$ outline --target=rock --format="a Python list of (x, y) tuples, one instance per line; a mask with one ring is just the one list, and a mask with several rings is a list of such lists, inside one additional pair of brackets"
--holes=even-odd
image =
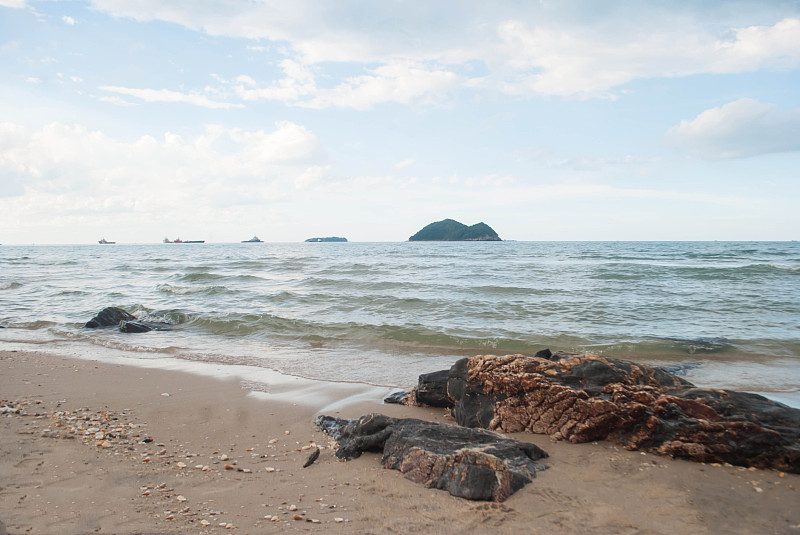
[(547, 358), (516, 355), (498, 356), (479, 356), (458, 360), (449, 371), (448, 394), (454, 401), (453, 414), (458, 424), (506, 432), (534, 432), (577, 443), (609, 438), (627, 449), (644, 451), (705, 462), (715, 462), (800, 473), (800, 411), (756, 394), (726, 390), (697, 388), (686, 380), (664, 370), (628, 361), (587, 354), (575, 355), (556, 353)]
[(393, 404), (404, 404), (410, 392), (402, 391), (398, 391), (390, 394), (383, 399), (384, 403)]
[(130, 314), (124, 310), (116, 307), (107, 307), (102, 310), (93, 318), (84, 325), (84, 328), (94, 328), (118, 326), (121, 321), (129, 321), (136, 320), (136, 317)]
[(453, 406), (453, 402), (447, 393), (447, 386), (449, 375), (449, 370), (442, 370), (420, 375), (418, 381), (418, 385), (413, 392), (414, 397), (417, 403), (434, 407), (441, 407), (448, 408)]
[(447, 387), (449, 376), (449, 370), (441, 370), (439, 371), (420, 375), (418, 379), (418, 385), (409, 392), (400, 391), (392, 393), (383, 400), (386, 403), (392, 403), (409, 405), (413, 406), (424, 405), (435, 407), (450, 408), (453, 406), (453, 402), (447, 393)]
[(172, 329), (172, 324), (161, 322), (157, 322), (134, 320), (128, 321), (124, 320), (119, 322), (119, 331), (127, 333), (141, 333), (155, 330), (157, 331)]
[(315, 462), (318, 458), (320, 454), (320, 449), (317, 447), (309, 456), (305, 463), (304, 462), (303, 468), (305, 468), (309, 466)]
[(379, 414), (369, 414), (353, 420), (340, 419), (332, 416), (319, 416), (315, 422), (338, 442), (337, 458), (348, 460), (359, 457), (364, 451), (383, 453), (382, 467), (399, 470), (406, 478), (429, 487), (446, 490), (454, 496), (475, 500), (503, 501), (534, 478), (537, 471), (546, 468), (538, 461), (548, 455), (536, 445), (505, 438), (500, 435), (480, 429), (471, 429), (451, 424), (430, 422), (414, 419), (394, 418)]

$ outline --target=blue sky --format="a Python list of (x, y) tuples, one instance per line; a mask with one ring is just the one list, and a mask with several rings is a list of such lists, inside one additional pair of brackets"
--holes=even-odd
[(800, 2), (643, 2), (639, 1), (421, 2), (146, 0), (39, 1), (0, 0), (0, 243), (92, 243), (102, 237), (122, 243), (159, 242), (164, 236), (223, 242), (258, 236), (267, 241), (299, 241), (312, 236), (342, 235), (353, 241), (403, 241), (429, 222), (450, 217), (468, 224), (485, 221), (507, 240), (787, 240), (800, 238)]

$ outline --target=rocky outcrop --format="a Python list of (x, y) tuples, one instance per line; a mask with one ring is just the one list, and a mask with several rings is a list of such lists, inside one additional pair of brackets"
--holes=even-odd
[(174, 326), (168, 323), (162, 322), (143, 321), (137, 320), (133, 320), (131, 321), (121, 321), (118, 327), (121, 332), (130, 333), (141, 333), (156, 330), (169, 330)]
[(124, 310), (116, 307), (107, 307), (102, 310), (93, 318), (84, 325), (84, 328), (96, 328), (118, 326), (121, 321), (129, 321), (136, 320), (136, 317), (130, 314)]
[(577, 443), (609, 438), (627, 449), (646, 451), (704, 462), (720, 462), (800, 473), (800, 411), (755, 394), (726, 390), (697, 388), (687, 381), (664, 370), (632, 362), (587, 354), (575, 355), (557, 353), (548, 357), (504, 356), (479, 356), (458, 360), (449, 371), (447, 391), (453, 402), (453, 414), (459, 425), (509, 432), (527, 431)]
[(83, 326), (87, 328), (117, 327), (121, 332), (130, 333), (140, 333), (155, 330), (168, 330), (174, 326), (168, 323), (140, 320), (135, 317), (124, 310), (116, 307), (107, 307), (90, 320)]
[(382, 453), (382, 466), (398, 470), (408, 479), (431, 488), (447, 490), (451, 495), (473, 500), (503, 501), (534, 478), (537, 471), (546, 468), (538, 460), (548, 457), (546, 453), (536, 445), (505, 438), (498, 434), (480, 429), (472, 429), (450, 424), (430, 422), (414, 419), (394, 418), (378, 414), (369, 414), (353, 420), (340, 419), (332, 416), (319, 416), (315, 422), (338, 442), (337, 458), (348, 460), (359, 457), (364, 451)]

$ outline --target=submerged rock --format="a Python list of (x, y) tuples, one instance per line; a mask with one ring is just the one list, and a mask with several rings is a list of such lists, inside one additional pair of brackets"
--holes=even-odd
[(704, 462), (720, 462), (800, 473), (800, 411), (756, 394), (726, 390), (697, 388), (686, 380), (664, 370), (628, 361), (587, 354), (575, 355), (556, 353), (546, 358), (517, 355), (472, 357), (459, 360), (449, 370), (447, 392), (453, 403), (453, 414), (458, 424), (506, 432), (527, 431), (577, 443), (609, 438), (627, 449), (646, 451)]
[(546, 468), (539, 460), (547, 457), (547, 453), (535, 445), (506, 438), (498, 434), (480, 429), (471, 429), (451, 424), (430, 422), (414, 419), (388, 417), (380, 414), (370, 414), (351, 421), (330, 416), (318, 416), (316, 423), (339, 443), (336, 457), (347, 460), (359, 457), (364, 451), (382, 453), (382, 467), (399, 470), (408, 479), (432, 488), (447, 490), (451, 495), (473, 500), (503, 501), (534, 478), (537, 471)]
[(93, 318), (84, 325), (84, 328), (94, 328), (118, 326), (121, 321), (127, 321), (136, 320), (136, 317), (130, 314), (121, 308), (113, 307), (107, 307), (102, 310)]
[(120, 321), (119, 326), (119, 331), (127, 333), (137, 333), (148, 332), (154, 330), (167, 330), (173, 327), (171, 323), (144, 321), (137, 320), (130, 321)]
[(171, 323), (140, 320), (124, 310), (116, 307), (107, 307), (102, 310), (93, 318), (84, 325), (84, 328), (118, 327), (121, 332), (130, 333), (140, 333), (155, 330), (167, 330), (173, 327)]

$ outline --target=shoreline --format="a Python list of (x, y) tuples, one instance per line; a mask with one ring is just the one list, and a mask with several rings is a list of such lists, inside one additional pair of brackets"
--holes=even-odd
[[(328, 436), (314, 426), (313, 417), (322, 411), (349, 419), (370, 412), (448, 422), (445, 410), (381, 404), (377, 388), (361, 384), (269, 378), (266, 392), (250, 393), (242, 377), (231, 371), (223, 378), (162, 367), (136, 366), (32, 352), (0, 351), (0, 398), (16, 404), (24, 415), (7, 411), (0, 416), (0, 533), (80, 533), (265, 533), (281, 531), (351, 533), (400, 533), (423, 531), (449, 533), (800, 533), (799, 475), (696, 463), (624, 450), (608, 442), (581, 444), (557, 443), (542, 435), (514, 434), (514, 438), (535, 443), (549, 453), (548, 469), (503, 503), (471, 502), (409, 482), (398, 472), (381, 468), (376, 453), (345, 463), (335, 460)], [(322, 448), (319, 459), (306, 469), (301, 467), (315, 446)], [(106, 427), (88, 435), (77, 430), (95, 422)], [(146, 435), (153, 442), (140, 443)]]

